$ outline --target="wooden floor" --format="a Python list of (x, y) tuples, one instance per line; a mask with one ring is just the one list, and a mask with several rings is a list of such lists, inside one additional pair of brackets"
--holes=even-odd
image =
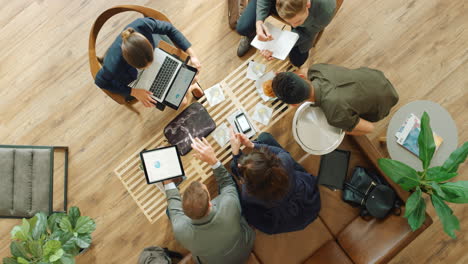
[[(180, 249), (173, 237), (167, 220), (151, 225), (139, 209), (112, 171), (175, 115), (174, 111), (169, 110), (163, 113), (137, 105), (142, 115), (137, 115), (116, 104), (94, 85), (88, 68), (87, 49), (88, 33), (95, 18), (106, 8), (123, 3), (117, 0), (73, 1), (49, 0), (0, 0), (0, 88), (0, 144), (54, 145), (68, 145), (70, 149), (70, 204), (79, 206), (83, 213), (94, 218), (98, 227), (93, 236), (93, 245), (90, 251), (78, 258), (78, 263), (136, 263), (137, 256), (145, 246), (162, 245)], [(466, 1), (426, 0), (403, 1), (369, 0), (353, 1), (347, 0), (315, 49), (312, 61), (337, 64), (349, 67), (369, 66), (382, 70), (392, 82), (400, 94), (400, 102), (392, 112), (409, 102), (420, 99), (435, 101), (447, 109), (458, 126), (459, 143), (468, 140), (468, 5)], [(148, 6), (164, 12), (192, 43), (202, 62), (201, 84), (206, 88), (221, 80), (244, 61), (235, 55), (239, 36), (227, 27), (227, 0), (163, 0), (147, 1), (137, 0), (130, 3)], [(450, 205), (461, 221), (461, 230), (456, 241), (444, 234), (433, 209), (428, 210), (434, 217), (435, 223), (394, 259), (391, 263), (468, 263), (467, 245), (468, 237), (468, 206)], [(100, 35), (98, 52), (103, 53), (120, 29), (137, 16), (123, 13), (108, 23)], [(9, 255), (9, 231), (19, 220), (0, 220), (0, 258)], [(281, 127), (276, 130), (293, 150), (298, 149), (289, 133), (289, 120), (282, 120)], [(378, 124), (373, 139), (385, 133), (389, 118)], [(468, 180), (468, 167), (465, 163), (459, 170), (458, 180)], [(296, 150), (294, 157), (301, 154)]]

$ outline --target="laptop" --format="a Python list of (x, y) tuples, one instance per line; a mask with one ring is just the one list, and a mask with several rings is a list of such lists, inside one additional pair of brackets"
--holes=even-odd
[(142, 163), (143, 170), (148, 184), (158, 183), (166, 180), (185, 176), (185, 174), (181, 160), (178, 151), (177, 146), (169, 146), (151, 150), (147, 150), (140, 152), (140, 156)]
[(197, 72), (197, 69), (188, 65), (176, 57), (157, 47), (154, 51), (154, 59), (152, 64), (147, 68), (139, 72), (137, 79), (129, 85), (130, 87), (148, 90), (153, 93), (152, 97), (159, 103), (166, 105), (176, 110), (179, 108)]

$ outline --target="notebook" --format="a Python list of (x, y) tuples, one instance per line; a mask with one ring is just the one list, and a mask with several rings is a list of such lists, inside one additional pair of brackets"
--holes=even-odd
[(273, 52), (272, 56), (278, 59), (283, 60), (287, 57), (292, 49), (299, 38), (298, 34), (290, 31), (282, 30), (278, 28), (267, 22), (264, 24), (274, 39), (270, 41), (260, 41), (257, 35), (251, 43), (251, 45), (260, 50), (268, 50)]
[(342, 190), (345, 179), (347, 174), (349, 163), (350, 156), (350, 152), (345, 150), (336, 149), (332, 152), (321, 156), (320, 166), (319, 170), (318, 179), (318, 183), (327, 187), (333, 190), (337, 189)]

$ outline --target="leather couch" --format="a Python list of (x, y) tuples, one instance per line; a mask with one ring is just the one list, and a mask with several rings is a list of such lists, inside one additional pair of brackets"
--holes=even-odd
[[(267, 235), (257, 230), (256, 242), (249, 263), (277, 264), (314, 263), (337, 263), (341, 264), (354, 263), (386, 263), (412, 241), (432, 223), (432, 219), (426, 214), (427, 218), (422, 227), (414, 232), (410, 228), (406, 219), (401, 216), (390, 215), (383, 220), (372, 219), (367, 221), (360, 217), (358, 209), (354, 208), (341, 200), (341, 191), (333, 191), (323, 186), (319, 186), (321, 196), (322, 208), (318, 218), (306, 228), (300, 231), (273, 235)], [(385, 176), (397, 193), (405, 202), (409, 195), (395, 184), (377, 168), (377, 159), (383, 157), (382, 155), (366, 136), (355, 137), (347, 136), (345, 146), (353, 150), (352, 155), (360, 155), (368, 161), (367, 166)], [(311, 164), (307, 159), (301, 163), (308, 171), (313, 171), (317, 164)], [(351, 157), (350, 170), (356, 165)]]

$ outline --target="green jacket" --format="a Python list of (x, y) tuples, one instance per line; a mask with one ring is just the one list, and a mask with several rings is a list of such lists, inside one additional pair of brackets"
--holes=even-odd
[(310, 67), (308, 73), (308, 77), (314, 87), (315, 95), (315, 105), (322, 109), (326, 117), (329, 124), (347, 131), (353, 130), (357, 124), (360, 118), (372, 122), (376, 122), (382, 119), (388, 115), (392, 107), (397, 104), (399, 97), (393, 86), (381, 71), (365, 67), (361, 67), (356, 69), (350, 69), (336, 65), (324, 64), (315, 64)]
[(198, 263), (209, 264), (238, 264), (246, 262), (252, 249), (255, 237), (255, 233), (249, 226), (241, 214), (241, 208), (239, 199), (235, 184), (229, 172), (222, 165), (214, 170), (214, 174), (220, 190), (220, 194), (216, 198), (211, 201), (213, 205), (209, 214), (201, 219), (193, 220), (186, 216), (182, 209), (181, 198), (178, 189), (167, 190), (168, 206), (169, 213), (175, 237), (179, 243), (192, 252), (194, 260)]

